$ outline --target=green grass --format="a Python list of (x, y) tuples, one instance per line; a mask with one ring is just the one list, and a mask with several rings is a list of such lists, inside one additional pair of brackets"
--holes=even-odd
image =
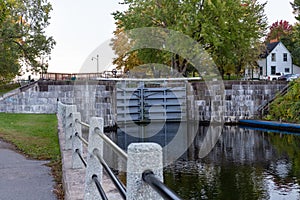
[(13, 144), (22, 152), (30, 157), (35, 159), (52, 160), (56, 160), (60, 156), (60, 152), (57, 131), (57, 119), (55, 115), (35, 114), (16, 114), (0, 113), (0, 137), (9, 142)]
[(34, 159), (47, 160), (52, 161), (47, 165), (51, 168), (53, 177), (56, 182), (55, 190), (54, 191), (59, 199), (64, 199), (64, 192), (62, 186), (62, 169), (60, 149), (59, 144), (57, 130), (57, 120), (56, 115), (52, 114), (22, 114), (0, 113), (0, 138), (14, 145), (20, 151), (29, 157)]

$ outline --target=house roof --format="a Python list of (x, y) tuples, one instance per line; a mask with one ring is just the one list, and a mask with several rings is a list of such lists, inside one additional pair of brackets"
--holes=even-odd
[(267, 44), (266, 49), (260, 56), (260, 58), (266, 58), (280, 42), (275, 42)]

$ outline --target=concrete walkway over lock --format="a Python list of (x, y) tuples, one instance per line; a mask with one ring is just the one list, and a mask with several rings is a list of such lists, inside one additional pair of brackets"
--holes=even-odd
[(0, 200), (57, 200), (56, 196), (53, 191), (55, 183), (51, 175), (51, 169), (45, 165), (48, 161), (44, 161), (32, 160), (28, 159), (24, 156), (16, 152), (13, 146), (0, 140)]

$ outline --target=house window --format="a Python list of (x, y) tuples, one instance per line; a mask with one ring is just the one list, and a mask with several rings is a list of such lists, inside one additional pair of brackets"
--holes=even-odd
[(258, 68), (260, 69), (260, 75), (263, 75), (263, 67)]
[(289, 73), (290, 72), (290, 68), (285, 68), (285, 73)]
[(271, 75), (275, 75), (276, 73), (276, 66), (271, 66)]
[(272, 53), (271, 56), (271, 60), (272, 62), (276, 62), (276, 53)]
[(286, 62), (287, 62), (288, 58), (287, 60), (287, 53), (283, 53), (283, 61)]

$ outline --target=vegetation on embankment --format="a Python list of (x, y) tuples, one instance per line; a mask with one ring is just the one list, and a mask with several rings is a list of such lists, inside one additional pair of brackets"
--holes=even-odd
[(22, 114), (0, 113), (0, 138), (16, 146), (17, 149), (29, 157), (35, 159), (46, 160), (50, 160), (49, 166), (51, 167), (53, 176), (57, 184), (55, 191), (59, 199), (63, 199), (61, 169), (61, 157), (57, 131), (57, 120), (56, 115), (52, 114)]
[(267, 120), (272, 120), (288, 122), (293, 123), (300, 123), (300, 79), (298, 79), (288, 84), (291, 84), (289, 91), (283, 96), (281, 96), (276, 99), (271, 103), (269, 113), (266, 117)]
[(0, 85), (0, 96), (6, 93), (19, 87), (20, 87), (20, 84), (18, 83), (13, 83), (15, 84), (10, 84)]

